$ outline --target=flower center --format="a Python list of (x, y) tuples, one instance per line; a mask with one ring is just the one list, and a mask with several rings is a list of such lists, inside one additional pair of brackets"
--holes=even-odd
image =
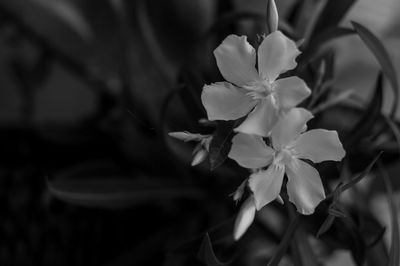
[(267, 80), (262, 80), (264, 81), (259, 81), (250, 87), (245, 89), (251, 90), (247, 94), (255, 100), (260, 99), (264, 99), (270, 95), (275, 93), (274, 83), (271, 83)]
[(281, 150), (276, 152), (274, 160), (274, 163), (282, 165), (284, 165), (291, 161), (296, 156), (296, 152), (292, 149), (288, 148), (285, 148)]

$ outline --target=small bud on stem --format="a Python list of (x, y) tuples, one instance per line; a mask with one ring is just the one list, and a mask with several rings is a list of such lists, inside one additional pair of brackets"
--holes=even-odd
[(267, 0), (267, 32), (265, 33), (269, 34), (273, 32), (278, 30), (278, 24), (279, 18), (277, 8), (275, 2), (275, 0)]

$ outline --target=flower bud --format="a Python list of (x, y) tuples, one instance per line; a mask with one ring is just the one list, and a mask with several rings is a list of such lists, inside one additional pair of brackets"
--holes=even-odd
[(236, 218), (234, 226), (234, 240), (239, 240), (247, 230), (254, 220), (256, 211), (256, 208), (253, 195), (251, 196), (243, 203)]
[(197, 151), (193, 158), (191, 165), (191, 166), (195, 166), (203, 162), (206, 158), (208, 154), (209, 153), (205, 150), (203, 149), (199, 149), (201, 150)]
[(192, 141), (199, 141), (208, 136), (204, 136), (200, 134), (196, 134), (185, 131), (183, 132), (170, 132), (167, 134), (171, 137), (181, 140), (185, 142)]
[(248, 179), (244, 180), (241, 184), (236, 190), (236, 191), (231, 194), (230, 196), (232, 196), (234, 201), (236, 201), (236, 202), (240, 201), (245, 191), (246, 185), (247, 187), (248, 180), (246, 180)]
[(273, 32), (278, 30), (278, 24), (279, 18), (277, 8), (275, 2), (275, 0), (267, 0), (267, 34), (269, 34)]
[(279, 194), (276, 199), (276, 201), (282, 205), (284, 205), (284, 202), (281, 196)]

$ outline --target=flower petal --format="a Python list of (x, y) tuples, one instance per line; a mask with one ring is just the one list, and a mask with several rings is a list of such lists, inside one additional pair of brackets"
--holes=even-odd
[(284, 35), (281, 31), (275, 31), (264, 38), (258, 49), (258, 64), (260, 76), (264, 79), (267, 79), (271, 82), (275, 81), (280, 74), (295, 68), (297, 64), (295, 59), (300, 53), (295, 43)]
[(271, 163), (275, 152), (272, 148), (268, 147), (261, 137), (252, 135), (238, 133), (232, 140), (232, 146), (230, 151), (228, 157), (234, 160), (243, 167), (253, 169), (261, 168), (266, 166)]
[(278, 197), (281, 190), (284, 175), (285, 167), (282, 165), (275, 164), (271, 164), (266, 171), (259, 171), (251, 175), (249, 179), (249, 187), (253, 192), (255, 200), (256, 208), (258, 211), (267, 204), (274, 200)]
[(253, 196), (251, 196), (243, 203), (236, 218), (234, 226), (234, 238), (235, 240), (239, 240), (247, 230), (254, 220), (256, 210)]
[(275, 90), (277, 94), (280, 103), (283, 108), (290, 108), (294, 107), (300, 103), (310, 95), (311, 91), (303, 80), (295, 76), (291, 76), (293, 77), (283, 78), (275, 81)]
[(255, 67), (256, 61), (256, 54), (255, 50), (247, 41), (247, 37), (243, 36), (229, 35), (214, 51), (214, 55), (216, 59), (217, 65), (223, 77), (228, 81), (240, 87), (247, 85), (251, 85), (254, 81), (259, 80), (260, 78)]
[(286, 165), (286, 173), (288, 177), (287, 189), (289, 197), (289, 200), (295, 204), (298, 212), (302, 214), (307, 215), (312, 214), (319, 203), (325, 198), (325, 194), (323, 186), (318, 171), (313, 167), (307, 163), (298, 159), (293, 159), (292, 162)]
[(299, 153), (298, 158), (308, 159), (316, 163), (329, 160), (336, 161), (342, 160), (346, 153), (339, 139), (337, 132), (323, 129), (314, 129), (316, 130), (311, 130), (300, 135), (300, 136), (293, 144), (293, 148)]
[(276, 122), (278, 119), (278, 113), (271, 96), (268, 96), (267, 98), (260, 100), (260, 101), (246, 119), (239, 127), (235, 128), (235, 131), (247, 134), (253, 134), (265, 137), (269, 135)]
[(246, 95), (244, 91), (227, 82), (220, 82), (209, 85), (205, 85), (202, 92), (201, 99), (204, 106), (207, 112), (208, 118), (210, 120), (234, 120), (242, 117), (248, 114), (257, 102), (250, 97)]
[(207, 135), (204, 135), (196, 133), (191, 133), (187, 131), (182, 131), (184, 132), (170, 132), (167, 134), (171, 137), (181, 140), (185, 142), (194, 141), (200, 141), (208, 137)]
[(273, 147), (277, 150), (281, 150), (281, 149), (286, 147), (300, 135), (300, 133), (304, 131), (307, 121), (311, 119), (313, 116), (309, 111), (303, 108), (293, 108), (286, 113), (282, 115), (276, 124), (271, 133)]

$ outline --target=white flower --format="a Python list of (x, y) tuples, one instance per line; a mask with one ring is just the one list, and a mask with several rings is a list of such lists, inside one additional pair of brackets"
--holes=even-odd
[(316, 163), (329, 160), (339, 161), (345, 156), (345, 152), (339, 139), (336, 131), (332, 131), (321, 129), (312, 130), (305, 132), (307, 121), (312, 118), (312, 114), (307, 110), (300, 108), (293, 108), (283, 116), (276, 124), (271, 133), (272, 147), (267, 146), (263, 139), (258, 136), (243, 134), (239, 134), (234, 137), (232, 141), (232, 147), (228, 156), (233, 159), (240, 165), (246, 168), (255, 169), (260, 169), (252, 174), (249, 179), (249, 186), (254, 195), (254, 199), (256, 208), (258, 210), (278, 197), (281, 189), (285, 172), (288, 178), (287, 189), (289, 200), (295, 204), (298, 212), (307, 215), (313, 213), (315, 208), (325, 197), (324, 189), (318, 172), (315, 168), (301, 159), (306, 159)]
[[(297, 66), (295, 59), (300, 53), (295, 43), (279, 31), (275, 31), (264, 38), (258, 49), (257, 55), (255, 50), (247, 41), (246, 36), (229, 35), (214, 52), (218, 67), (222, 75), (228, 82), (220, 82), (204, 86), (201, 97), (209, 120), (234, 120), (248, 115), (245, 121), (234, 130), (244, 133), (267, 136), (281, 115), (297, 105), (312, 93), (303, 80), (297, 77), (292, 77), (277, 79), (279, 75)], [(258, 55), (258, 71), (255, 67)]]

